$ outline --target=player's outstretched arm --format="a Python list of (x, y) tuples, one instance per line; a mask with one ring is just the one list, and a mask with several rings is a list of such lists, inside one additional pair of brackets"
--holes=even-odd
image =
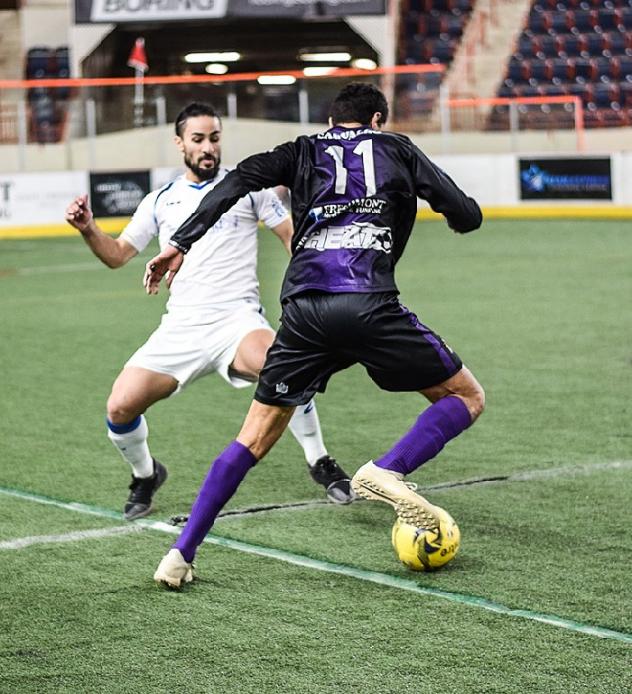
[(148, 294), (158, 294), (161, 279), (166, 275), (166, 285), (170, 287), (176, 274), (180, 268), (184, 259), (184, 254), (173, 246), (167, 246), (161, 253), (150, 260), (146, 265), (143, 283)]
[(88, 246), (97, 258), (110, 268), (117, 268), (125, 264), (138, 253), (132, 245), (121, 239), (115, 239), (102, 231), (94, 220), (93, 214), (88, 202), (88, 195), (76, 197), (65, 210), (65, 220), (73, 227), (79, 231)]
[(290, 256), (292, 255), (291, 244), (293, 233), (293, 226), (292, 222), (289, 218), (272, 228), (273, 233), (278, 237)]

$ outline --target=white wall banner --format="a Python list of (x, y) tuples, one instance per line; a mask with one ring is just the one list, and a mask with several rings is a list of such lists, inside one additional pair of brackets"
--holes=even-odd
[(114, 24), (140, 21), (147, 22), (155, 22), (198, 19), (215, 19), (225, 17), (227, 8), (228, 0), (75, 0), (75, 24), (105, 22)]
[(75, 196), (88, 193), (88, 174), (84, 171), (69, 171), (49, 173), (0, 175), (0, 228), (5, 227), (46, 225), (64, 223), (65, 209)]
[(139, 21), (146, 22), (155, 22), (197, 19), (217, 19), (225, 17), (288, 17), (311, 19), (321, 17), (338, 17), (350, 15), (384, 15), (386, 11), (385, 0), (229, 0), (167, 0), (74, 0), (76, 24), (108, 22), (116, 24)]

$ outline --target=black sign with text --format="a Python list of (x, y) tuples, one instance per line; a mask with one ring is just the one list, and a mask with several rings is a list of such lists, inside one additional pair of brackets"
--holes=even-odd
[(290, 16), (298, 18), (309, 18), (363, 14), (367, 15), (386, 14), (385, 0), (231, 0), (228, 5), (227, 14), (234, 16), (254, 16), (265, 17)]
[(126, 171), (106, 173), (90, 173), (90, 197), (92, 210), (95, 217), (126, 217), (132, 215), (144, 197), (150, 190), (150, 173), (147, 169), (139, 171)]
[(522, 157), (519, 161), (520, 192), (522, 200), (595, 200), (612, 200), (612, 183), (610, 158), (576, 157), (578, 158), (556, 158), (526, 159)]

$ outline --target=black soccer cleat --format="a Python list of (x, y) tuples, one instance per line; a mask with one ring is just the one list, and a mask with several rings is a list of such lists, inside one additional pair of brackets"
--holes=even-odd
[(327, 496), (331, 502), (339, 504), (349, 504), (357, 497), (351, 486), (351, 481), (349, 477), (333, 458), (327, 455), (318, 459), (313, 466), (308, 466), (309, 471), (312, 478), (315, 482), (325, 487)]
[(124, 518), (127, 520), (133, 520), (144, 517), (150, 513), (152, 509), (152, 499), (154, 494), (166, 480), (168, 475), (167, 470), (162, 464), (153, 458), (154, 470), (154, 474), (148, 478), (139, 478), (132, 476), (132, 481), (129, 486), (130, 492), (129, 496), (124, 508)]

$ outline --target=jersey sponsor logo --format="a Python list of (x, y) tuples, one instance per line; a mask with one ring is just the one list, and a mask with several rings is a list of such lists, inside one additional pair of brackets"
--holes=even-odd
[(298, 244), (298, 248), (310, 249), (318, 251), (344, 249), (367, 249), (390, 253), (393, 245), (391, 229), (387, 227), (378, 227), (368, 223), (357, 223), (351, 225), (335, 227), (326, 227), (315, 230), (302, 239)]
[(364, 197), (354, 199), (348, 202), (342, 203), (329, 204), (313, 208), (309, 211), (309, 216), (316, 221), (333, 218), (343, 213), (362, 214), (371, 214), (380, 215), (388, 202), (384, 199)]

